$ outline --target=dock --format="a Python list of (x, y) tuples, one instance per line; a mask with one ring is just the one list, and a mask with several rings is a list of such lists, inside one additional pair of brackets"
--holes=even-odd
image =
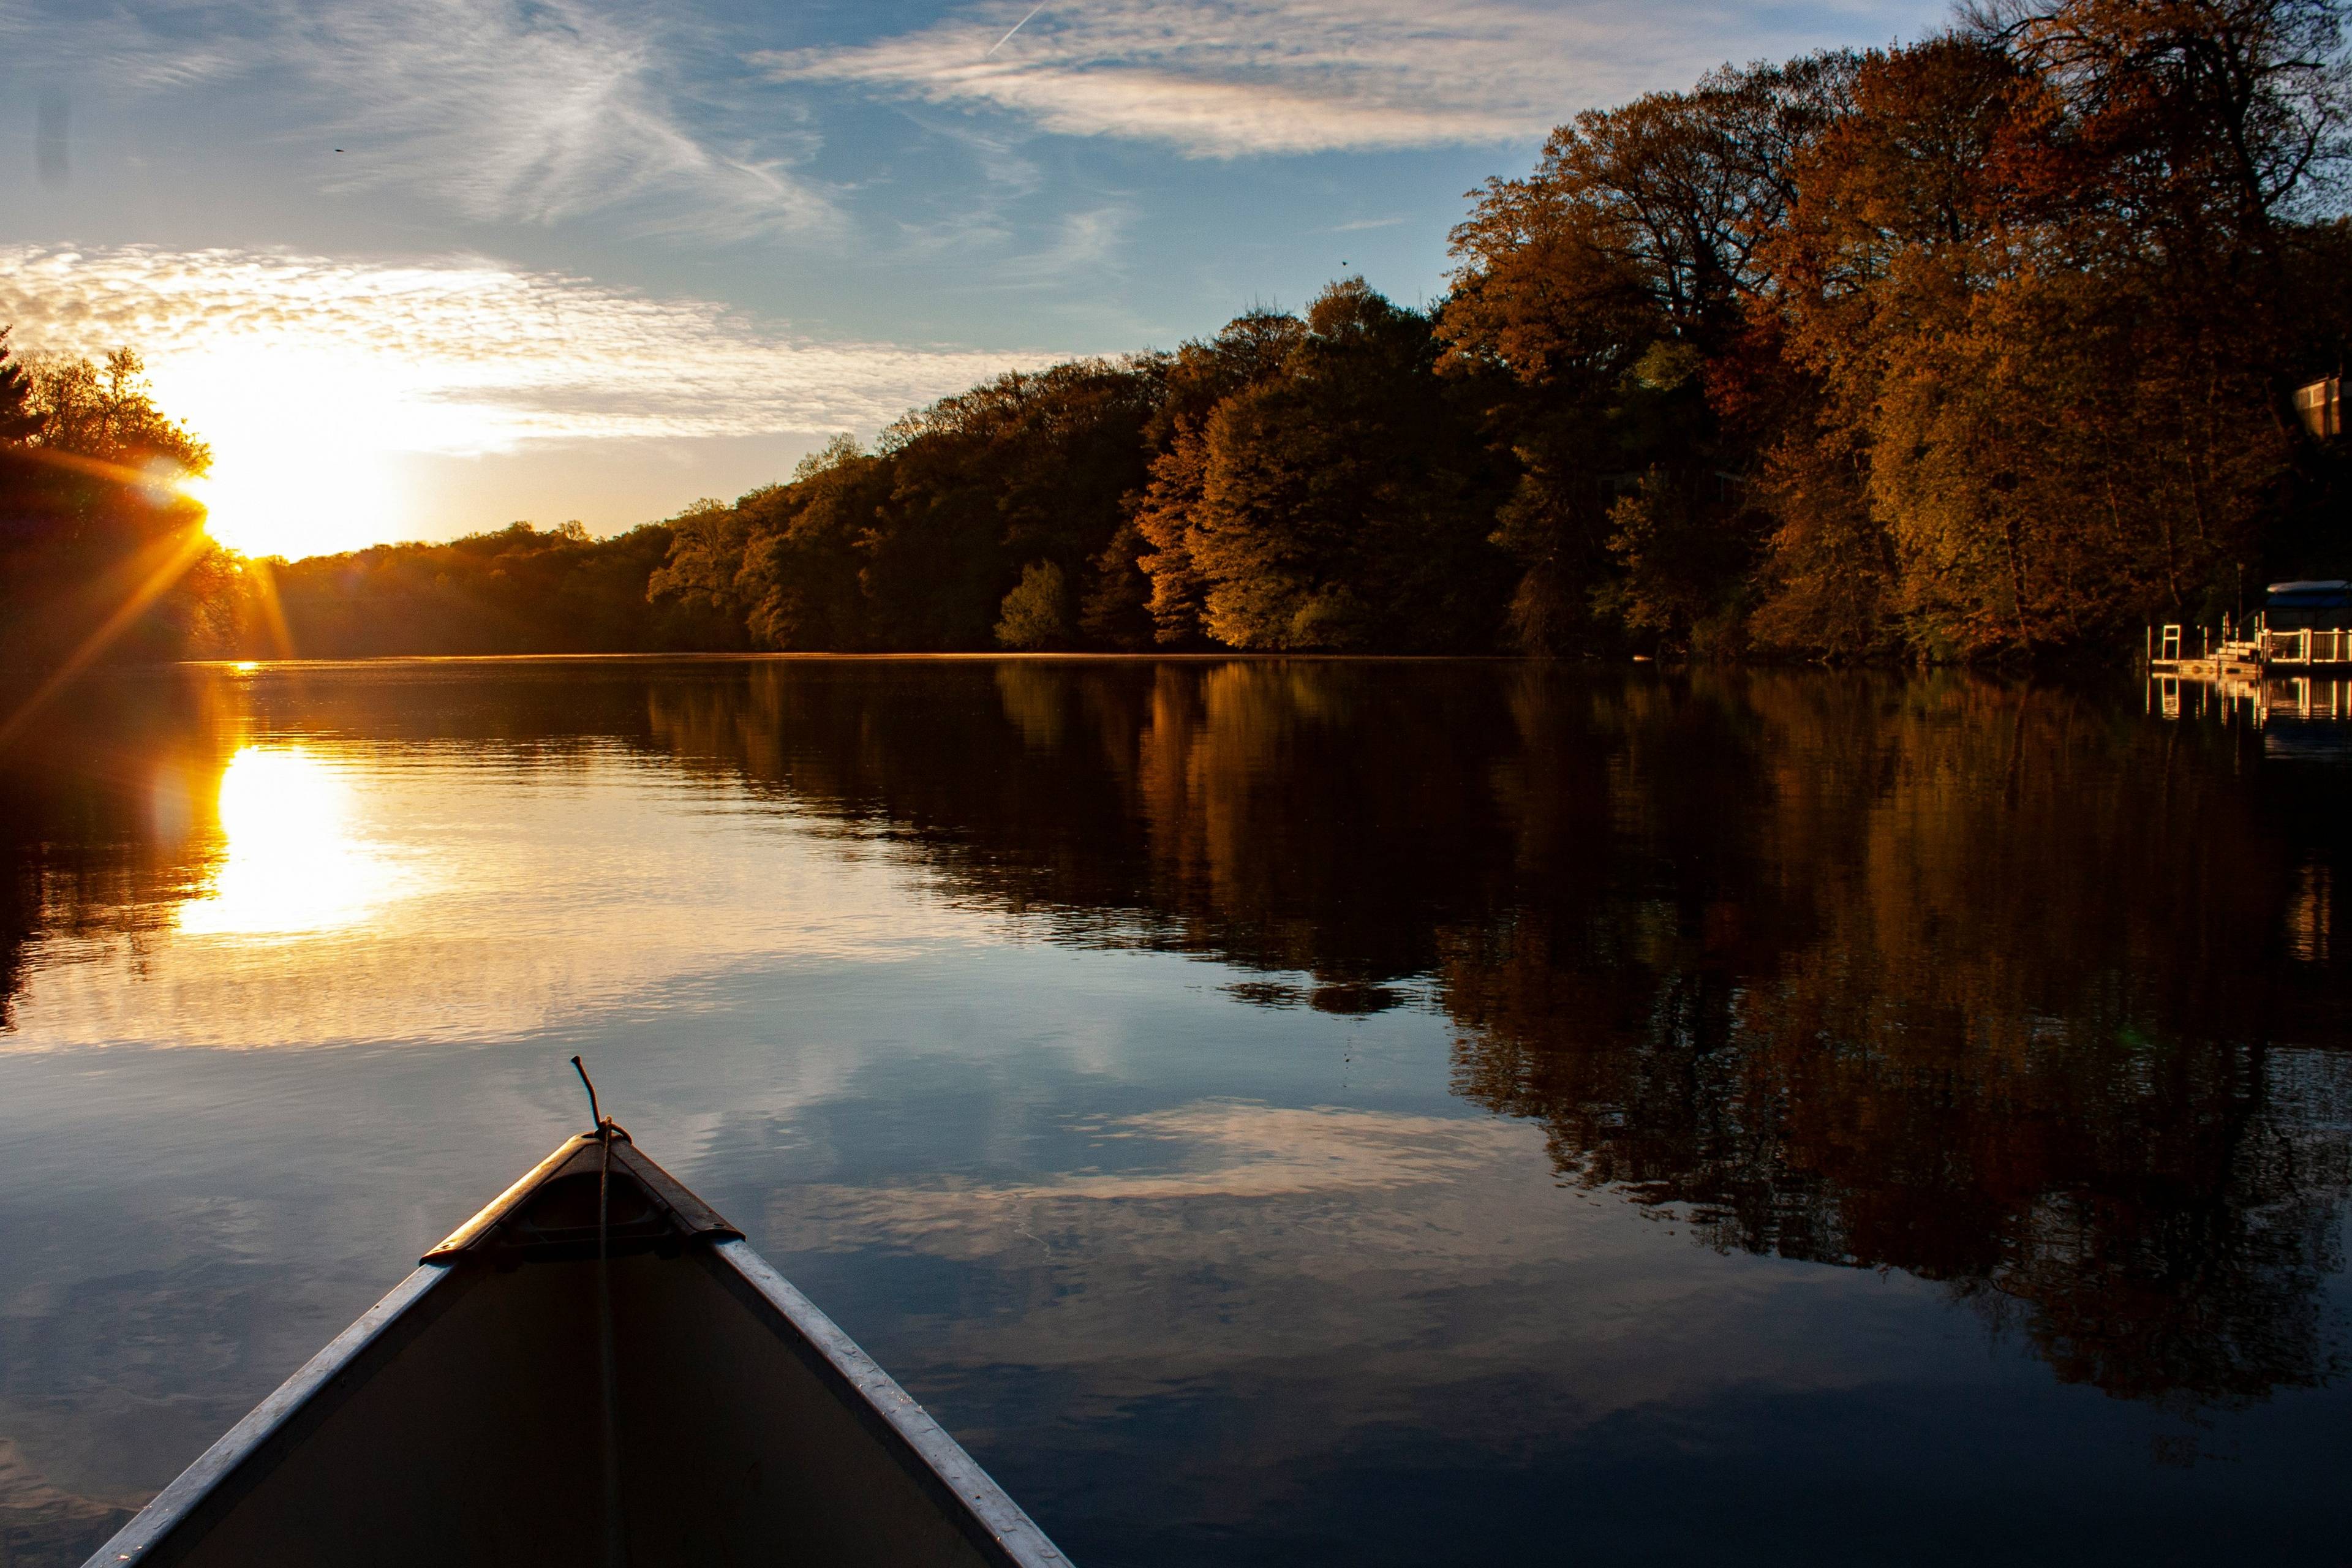
[(2260, 631), (2252, 638), (2238, 638), (2225, 618), (2220, 647), (2213, 647), (2208, 627), (2199, 627), (2200, 648), (2192, 656), (2186, 649), (2185, 627), (2177, 624), (2147, 627), (2147, 670), (2151, 677), (2217, 683), (2225, 681), (2252, 682), (2262, 679), (2267, 659), (2266, 638)]
[(2263, 677), (2265, 667), (2260, 660), (2222, 651), (2208, 657), (2168, 659), (2150, 659), (2147, 671), (2153, 676), (2210, 683), (2258, 681)]
[(2352, 676), (2352, 585), (2339, 580), (2273, 583), (2265, 607), (2248, 632), (2224, 616), (2217, 646), (2210, 626), (2199, 626), (2198, 647), (2192, 655), (2182, 624), (2147, 627), (2146, 668), (2150, 677), (2210, 683), (2260, 683), (2266, 678), (2290, 674)]

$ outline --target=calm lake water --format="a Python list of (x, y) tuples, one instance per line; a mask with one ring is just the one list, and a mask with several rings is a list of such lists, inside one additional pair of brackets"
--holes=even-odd
[(123, 679), (78, 698), (5, 762), (0, 845), (0, 1563), (72, 1563), (486, 1200), (587, 1119), (565, 1058), (584, 1053), (615, 1115), (921, 1398), (1084, 1566), (1590, 1558), (1608, 1563), (2341, 1562), (2352, 1432), (2352, 1303), (2343, 1239), (2352, 1173), (2352, 934), (2334, 936), (2336, 873), (2352, 874), (2352, 764), (2212, 718), (2168, 721), (2129, 698), (1938, 680), (1392, 662), (560, 660), (193, 669)]

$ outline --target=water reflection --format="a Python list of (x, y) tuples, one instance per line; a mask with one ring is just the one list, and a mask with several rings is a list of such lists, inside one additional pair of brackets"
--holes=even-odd
[(207, 877), (220, 852), (220, 832), (213, 813), (220, 778), (246, 722), (240, 693), (215, 680), (195, 678), (110, 685), (95, 689), (70, 710), (55, 710), (0, 758), (0, 1031), (9, 1027), (26, 978), (29, 944), (45, 941), (51, 963), (68, 962), (118, 944), (136, 946), (173, 923), (173, 910)]
[[(10, 772), (0, 958), (26, 1043), (499, 1037), (662, 1000), (667, 1027), (730, 977), (920, 952), (1045, 939), (1055, 952), (1185, 954), (1219, 1020), (1149, 1048), (1318, 1016), (1361, 1041), (1443, 1027), (1451, 1106), (1270, 1103), (1213, 1080), (1150, 1105), (1087, 1105), (1037, 1168), (961, 1149), (982, 1105), (1018, 1121), (1050, 1093), (950, 1077), (961, 1057), (867, 1094), (835, 1082), (793, 1127), (833, 1164), (766, 1204), (764, 1243), (820, 1259), (851, 1245), (962, 1268), (1016, 1255), (1051, 1278), (1003, 1286), (1016, 1303), (931, 1325), (1104, 1417), (1254, 1374), (1204, 1327), (1263, 1297), (1259, 1355), (1354, 1343), (1355, 1376), (1406, 1388), (1410, 1343), (1444, 1342), (1459, 1376), (1534, 1388), (1570, 1352), (1525, 1325), (1568, 1315), (1578, 1399), (1622, 1415), (1670, 1383), (1616, 1320), (1575, 1318), (1590, 1279), (1658, 1268), (1559, 1216), (1633, 1211), (1693, 1241), (1691, 1291), (1717, 1288), (1727, 1258), (1864, 1288), (1874, 1269), (1956, 1303), (1973, 1340), (2029, 1352), (2040, 1378), (2205, 1418), (2325, 1386), (2345, 1368), (2342, 1215), (2352, 1182), (2352, 1034), (2332, 908), (2352, 844), (2338, 768), (2269, 758), (2252, 729), (2173, 724), (2100, 693), (1811, 674), (1604, 673), (1508, 665), (774, 660), (225, 672), (117, 691), (106, 723), (61, 729)], [(1675, 1376), (1727, 1389), (1769, 1344), (1768, 1315), (1727, 1299), (1710, 1309), (1719, 1346), (1678, 1348)], [(1475, 1283), (1520, 1303), (1485, 1342), (1443, 1327)], [(863, 1031), (891, 1005), (879, 986), (846, 1003)], [(1433, 1426), (1363, 1395), (1361, 1423)]]
[[(285, 936), (339, 929), (369, 918), (382, 903), (412, 890), (414, 878), (352, 835), (351, 789), (331, 763), (301, 747), (246, 747), (233, 754), (219, 780), (215, 813), (226, 849), (205, 890), (177, 906), (177, 929), (199, 936)], [(159, 813), (184, 810), (176, 793), (167, 796), (159, 789)]]
[(1076, 941), (1163, 943), (1301, 977), (1230, 987), (1242, 1000), (1359, 1011), (1384, 1005), (1387, 982), (1423, 979), (1458, 1029), (1456, 1090), (1477, 1103), (1541, 1122), (1561, 1175), (1683, 1217), (1710, 1245), (1942, 1280), (1996, 1325), (2023, 1333), (2060, 1375), (2123, 1394), (2233, 1403), (2324, 1380), (2343, 1363), (2319, 1307), (2322, 1280), (2339, 1268), (2352, 1090), (2339, 971), (2325, 938), (2346, 837), (2332, 778), (2261, 773), (2238, 738), (2148, 727), (2083, 695), (1945, 682), (1744, 675), (1625, 683), (1555, 671), (1264, 664), (1152, 670), (1027, 663), (939, 674), (879, 701), (875, 680), (770, 666), (744, 689), (656, 693), (652, 730), (676, 753), (852, 821), (891, 825), (952, 886)]

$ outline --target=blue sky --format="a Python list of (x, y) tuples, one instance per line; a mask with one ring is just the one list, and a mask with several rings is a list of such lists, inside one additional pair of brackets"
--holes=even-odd
[(867, 438), (898, 411), (1013, 365), (1176, 343), (1255, 303), (1299, 304), (1348, 271), (1410, 303), (1443, 290), (1446, 234), (1478, 181), (1527, 169), (1547, 129), (1580, 109), (1687, 83), (1712, 64), (1917, 37), (1944, 7), (1896, 0), (1780, 6), (1656, 0), (1433, 5), (1393, 0), (1126, 0), (607, 6), (579, 0), (248, 0), (0, 4), (0, 311), (22, 350), (91, 353), (126, 342), (146, 353), (159, 394), (216, 447), (215, 530), (234, 543), (293, 552), (575, 517), (605, 532), (776, 479), (835, 430)]

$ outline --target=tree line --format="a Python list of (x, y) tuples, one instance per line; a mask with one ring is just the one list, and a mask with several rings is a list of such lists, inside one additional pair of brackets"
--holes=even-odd
[(2342, 456), (2296, 423), (2294, 385), (2342, 365), (2352, 233), (2332, 210), (2347, 125), (2337, 0), (2061, 0), (1979, 6), (1916, 46), (1717, 69), (1692, 88), (1580, 115), (1553, 133), (1530, 174), (1488, 181), (1453, 235), (1451, 290), (1427, 312), (1405, 309), (1352, 279), (1331, 285), (1301, 314), (1258, 310), (1178, 350), (1011, 374), (903, 419), (869, 452), (839, 441), (782, 485), (683, 515), (654, 592), (730, 614), (761, 647), (1610, 652), (1956, 660), (2060, 658), (2130, 645), (2137, 621), (2215, 617), (2272, 574), (2349, 571)]
[[(2277, 575), (2352, 575), (2345, 455), (2296, 420), (2294, 387), (2343, 365), (2352, 229), (2338, 213), (2348, 109), (2340, 0), (1982, 0), (1916, 45), (1719, 68), (1692, 87), (1580, 114), (1553, 132), (1532, 170), (1471, 192), (1444, 297), (1414, 310), (1347, 278), (1297, 312), (1256, 309), (1179, 348), (1009, 374), (902, 417), (870, 449), (842, 437), (783, 481), (606, 542), (533, 532), (375, 551), (278, 573), (301, 651), (514, 651), (551, 647), (1484, 652), (2032, 662), (2114, 653), (2148, 619), (2214, 620)], [(247, 584), (238, 646), (271, 652)], [(545, 573), (576, 596), (553, 612)]]
[(647, 582), (670, 552), (675, 532), (669, 524), (652, 522), (612, 538), (593, 539), (577, 521), (547, 530), (520, 521), (505, 529), (441, 542), (390, 544), (286, 563), (273, 560), (246, 563), (237, 651), (260, 657), (358, 658), (380, 656), (736, 650), (751, 646), (739, 623), (705, 607), (647, 595)]

